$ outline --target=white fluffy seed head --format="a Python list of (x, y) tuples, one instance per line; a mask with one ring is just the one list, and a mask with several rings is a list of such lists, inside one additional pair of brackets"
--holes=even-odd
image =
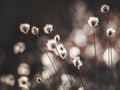
[(73, 65), (79, 69), (80, 69), (80, 68), (83, 64), (81, 60), (80, 61), (80, 56), (79, 58), (78, 56), (74, 58), (73, 61)]
[(31, 33), (35, 35), (38, 35), (39, 31), (39, 30), (40, 29), (35, 26), (33, 26), (31, 30)]
[(15, 77), (13, 75), (9, 74), (10, 75), (2, 76), (0, 79), (1, 83), (4, 83), (10, 86), (13, 86), (15, 83)]
[(65, 82), (63, 81), (68, 82), (69, 82), (68, 75), (66, 74), (62, 74), (61, 77), (62, 82)]
[(80, 49), (77, 47), (71, 47), (69, 50), (69, 54), (71, 58), (73, 58), (79, 55), (80, 55)]
[(98, 25), (99, 21), (98, 17), (92, 17), (94, 16), (90, 17), (89, 16), (88, 23), (91, 27), (94, 27)]
[(22, 77), (18, 78), (18, 86), (23, 89), (25, 90), (29, 90), (30, 84), (28, 77), (24, 76), (20, 76)]
[(103, 6), (102, 4), (100, 11), (103, 13), (107, 13), (111, 10), (110, 9), (109, 5), (105, 4)]
[(61, 41), (60, 40), (60, 34), (59, 36), (58, 34), (54, 36), (54, 40), (57, 42)]
[(44, 28), (43, 29), (46, 34), (50, 34), (53, 30), (53, 25), (51, 24), (46, 24)]
[(57, 52), (59, 56), (63, 59), (67, 58), (67, 51), (63, 44), (61, 44), (61, 43), (57, 45)]
[(113, 36), (115, 33), (117, 31), (112, 28), (108, 28), (106, 32), (107, 32), (107, 36)]
[[(46, 52), (46, 53), (44, 53), (41, 55), (41, 61), (44, 66), (48, 66), (51, 65), (51, 61), (53, 62), (54, 61), (54, 54), (52, 52)], [(49, 57), (51, 58), (51, 61), (49, 60)], [(48, 57), (48, 56), (50, 56)]]
[(18, 67), (17, 71), (19, 75), (29, 75), (30, 73), (30, 66), (29, 65), (25, 63), (21, 63)]
[[(103, 59), (106, 65), (111, 68), (111, 64), (113, 67), (116, 66), (117, 63), (119, 59), (119, 55), (115, 49), (113, 48), (109, 48), (110, 50), (108, 50), (108, 49), (107, 47), (103, 53)], [(112, 55), (111, 57), (111, 53), (109, 53), (107, 52), (111, 50), (112, 54)], [(110, 62), (111, 58), (112, 57), (112, 62)], [(109, 57), (108, 58), (108, 56), (109, 56)]]
[(57, 42), (53, 39), (49, 40), (48, 41), (46, 44), (46, 45), (48, 49), (48, 50), (52, 51), (56, 50), (57, 46)]
[(19, 42), (15, 44), (13, 48), (13, 52), (16, 54), (23, 53), (25, 51), (25, 47), (26, 48), (24, 43), (23, 42)]
[(20, 23), (20, 31), (25, 34), (29, 34), (28, 33), (30, 29), (30, 24), (26, 23), (22, 23), (21, 25)]

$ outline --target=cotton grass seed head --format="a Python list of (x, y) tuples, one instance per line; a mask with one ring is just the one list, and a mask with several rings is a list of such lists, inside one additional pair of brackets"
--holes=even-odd
[(108, 28), (107, 31), (107, 36), (113, 36), (115, 33), (117, 31), (112, 28)]
[(90, 17), (89, 16), (88, 23), (91, 27), (94, 27), (98, 25), (99, 21), (98, 17), (92, 17), (94, 16)]
[(64, 59), (67, 57), (67, 52), (64, 48), (64, 50), (59, 52), (61, 58)]
[(80, 56), (79, 58), (78, 56), (74, 58), (73, 61), (73, 65), (79, 69), (80, 69), (80, 68), (83, 64), (81, 60), (80, 61)]
[(37, 84), (40, 84), (41, 82), (41, 74), (36, 74), (34, 80)]
[(22, 77), (18, 78), (18, 86), (23, 89), (25, 90), (29, 90), (30, 84), (28, 77), (24, 76), (20, 76)]
[(67, 76), (69, 75), (65, 74), (62, 74), (61, 77), (62, 82), (67, 81), (65, 82), (69, 82), (69, 80)]
[(30, 24), (26, 23), (22, 23), (21, 25), (20, 23), (20, 31), (25, 34), (27, 35), (30, 29)]
[(53, 30), (53, 25), (51, 24), (46, 24), (44, 28), (43, 29), (46, 34), (50, 34)]
[(63, 44), (61, 43), (60, 42), (57, 46), (58, 51), (63, 51), (65, 48)]
[(58, 44), (57, 47), (58, 55), (63, 59), (65, 59), (67, 56), (67, 51), (63, 44)]
[(48, 50), (53, 51), (55, 50), (57, 46), (57, 42), (53, 39), (49, 40), (48, 41), (46, 44), (46, 45), (48, 49)]
[[(108, 67), (112, 68), (115, 67), (119, 60), (119, 54), (116, 50), (115, 48), (111, 47), (112, 48), (108, 48), (111, 50), (112, 54), (107, 52), (109, 51), (107, 47), (103, 53), (103, 57), (102, 55), (103, 59), (103, 60)], [(112, 58), (112, 62), (110, 62), (110, 57), (113, 57)], [(112, 55), (113, 56), (111, 56), (111, 55)], [(108, 56), (109, 56), (109, 57), (108, 58)], [(112, 64), (112, 67), (111, 66)]]
[(8, 74), (10, 75), (2, 76), (0, 79), (1, 83), (4, 83), (10, 86), (13, 86), (15, 83), (15, 78), (12, 74)]
[(39, 31), (39, 30), (40, 29), (35, 26), (33, 26), (31, 30), (31, 33), (35, 35), (38, 35)]
[(24, 43), (23, 42), (19, 42), (15, 44), (13, 48), (13, 52), (16, 54), (23, 53), (24, 52), (26, 47)]
[[(53, 62), (54, 59), (54, 54), (52, 52), (49, 52), (48, 51), (44, 53), (41, 55), (41, 61), (44, 66), (48, 66), (51, 65), (51, 61)], [(51, 58), (51, 61), (49, 60), (49, 57)], [(48, 57), (48, 56), (50, 56)]]
[(59, 36), (58, 34), (54, 36), (54, 40), (57, 42), (61, 41), (60, 40), (60, 34)]
[[(62, 81), (62, 84), (66, 89), (65, 90), (69, 90), (70, 87), (71, 87), (70, 81), (72, 77), (72, 75), (70, 79), (69, 79), (67, 74), (63, 74), (61, 75), (61, 81)], [(63, 90), (64, 90), (64, 89)]]
[(109, 5), (105, 4), (103, 6), (102, 4), (100, 11), (103, 13), (107, 13), (111, 10), (110, 9)]
[(17, 71), (19, 75), (26, 75), (26, 76), (30, 74), (30, 66), (29, 65), (25, 63), (21, 63), (18, 67)]
[(10, 74), (6, 76), (6, 84), (12, 86), (15, 84), (15, 77), (12, 75)]
[(80, 49), (77, 47), (71, 47), (69, 50), (69, 55), (72, 59), (73, 58), (77, 56), (80, 55)]

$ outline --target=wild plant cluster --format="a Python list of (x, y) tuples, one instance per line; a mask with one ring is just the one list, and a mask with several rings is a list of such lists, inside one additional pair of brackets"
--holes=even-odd
[[(62, 36), (56, 33), (53, 38), (54, 27), (55, 26), (51, 24), (47, 24), (42, 28), (40, 28), (36, 26), (33, 26), (28, 23), (24, 23), (20, 24), (20, 30), (21, 34), (24, 34), (26, 38), (27, 38), (29, 43), (28, 45), (24, 42), (20, 41), (16, 43), (13, 47), (13, 52), (17, 55), (23, 59), (19, 64), (17, 69), (16, 70), (17, 77), (11, 74), (5, 75), (1, 75), (0, 77), (0, 81), (3, 85), (13, 87), (13, 86), (17, 86), (19, 90), (39, 90), (37, 89), (44, 90), (120, 90), (119, 81), (120, 77), (119, 68), (119, 57), (118, 53), (116, 49), (113, 45), (113, 41), (115, 38), (115, 34), (116, 30), (109, 24), (109, 18), (108, 18), (110, 11), (110, 6), (106, 4), (101, 6), (100, 11), (104, 16), (105, 23), (106, 41), (104, 45), (106, 46), (106, 49), (103, 49), (101, 45), (97, 36), (98, 33), (96, 32), (100, 22), (99, 17), (93, 16), (89, 16), (86, 28), (88, 27), (92, 28), (88, 32), (81, 30), (73, 31), (69, 38), (67, 39), (61, 40)], [(35, 50), (31, 50), (33, 49), (32, 45), (34, 44), (29, 37), (31, 33), (37, 41), (37, 45)], [(34, 72), (34, 60), (38, 63), (35, 64), (40, 63), (37, 71), (38, 72)], [(37, 58), (33, 58), (33, 53)], [(8, 90), (6, 89), (0, 89), (3, 90)], [(89, 38), (89, 42), (87, 38)], [(27, 47), (30, 46), (29, 48)]]

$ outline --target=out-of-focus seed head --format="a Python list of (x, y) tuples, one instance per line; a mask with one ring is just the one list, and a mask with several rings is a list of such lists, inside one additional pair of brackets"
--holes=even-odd
[(84, 90), (84, 87), (79, 87), (78, 90)]
[(81, 60), (80, 61), (80, 57), (76, 57), (73, 59), (73, 63), (75, 67), (76, 66), (79, 70), (80, 68), (83, 64)]
[(39, 33), (39, 28), (38, 28), (35, 26), (33, 26), (31, 30), (31, 33), (35, 35), (38, 35)]
[(17, 71), (19, 75), (29, 75), (30, 73), (30, 69), (29, 65), (25, 63), (21, 63), (18, 67)]
[(53, 30), (53, 25), (51, 24), (46, 24), (44, 28), (43, 29), (46, 34), (50, 34)]
[(88, 23), (91, 27), (94, 27), (98, 25), (99, 21), (98, 17), (92, 17), (94, 16), (90, 17), (89, 16)]
[[(107, 52), (109, 51), (107, 47), (103, 53), (103, 59), (105, 63), (108, 67), (112, 68), (115, 67), (119, 60), (119, 53), (114, 49), (116, 48), (111, 48), (113, 47), (109, 48), (111, 50), (112, 54)], [(109, 58), (112, 57), (112, 62), (108, 61), (111, 59)], [(113, 56), (111, 56), (111, 55), (112, 55)], [(108, 56), (109, 56), (109, 57), (108, 58)], [(111, 66), (112, 64), (112, 67)]]
[(69, 82), (69, 79), (67, 74), (62, 74), (61, 77), (62, 82), (66, 81)]
[(24, 43), (23, 42), (19, 42), (15, 44), (13, 48), (13, 52), (16, 54), (23, 53), (25, 51), (25, 47), (26, 48)]
[[(72, 79), (72, 75), (71, 78), (68, 78), (68, 75), (67, 74), (63, 74), (61, 75), (61, 81), (62, 81), (62, 84), (66, 89), (65, 90), (69, 90), (70, 87), (71, 87), (70, 80)], [(64, 89), (63, 90), (64, 90)]]
[(80, 49), (77, 47), (71, 47), (69, 50), (69, 55), (72, 59), (73, 58), (77, 56), (80, 55)]
[(103, 6), (102, 4), (100, 11), (103, 13), (108, 13), (110, 10), (110, 6), (106, 4), (104, 4)]
[(14, 86), (15, 82), (15, 79), (13, 75), (9, 74), (10, 75), (2, 76), (0, 79), (1, 83), (4, 83), (10, 86)]
[(22, 23), (21, 25), (20, 23), (20, 31), (25, 34), (27, 35), (30, 29), (30, 24), (26, 23)]
[(107, 36), (113, 36), (115, 33), (117, 31), (112, 28), (108, 28), (107, 31)]
[[(51, 65), (51, 61), (53, 62), (54, 61), (54, 54), (52, 52), (46, 52), (41, 55), (41, 61), (44, 66), (48, 66)], [(49, 60), (49, 57), (51, 58), (51, 61)], [(48, 57), (48, 56), (50, 56)]]

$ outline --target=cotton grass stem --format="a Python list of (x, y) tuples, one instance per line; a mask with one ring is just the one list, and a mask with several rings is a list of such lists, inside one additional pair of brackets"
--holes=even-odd
[[(80, 80), (82, 84), (85, 89), (85, 90), (89, 90), (88, 89), (81, 77), (79, 77)], [(81, 71), (81, 68), (80, 69)]]
[[(58, 75), (58, 74), (53, 62), (52, 61), (48, 53), (47, 52), (46, 48), (44, 46), (42, 47), (44, 52), (46, 52), (47, 55), (51, 63), (56, 74)], [(62, 84), (63, 89), (65, 90), (65, 88)], [(36, 36), (39, 37), (39, 35)]]
[(94, 45), (95, 58), (95, 77), (94, 86), (94, 90), (96, 89), (96, 82), (97, 76), (96, 78), (97, 74), (96, 76), (97, 72), (96, 68), (97, 70), (96, 65), (97, 62), (96, 58), (97, 60), (96, 56), (97, 58), (96, 53), (96, 34), (95, 27), (93, 27), (93, 33)]
[(112, 90), (114, 90), (114, 82), (113, 75), (113, 71), (112, 58), (112, 41), (110, 36), (109, 40), (110, 38), (109, 42), (110, 40), (109, 44), (110, 42), (110, 47), (111, 59), (111, 74), (112, 86)]
[[(65, 64), (62, 60), (61, 62), (63, 66), (63, 70), (64, 69), (67, 74), (68, 72), (67, 76), (69, 80), (69, 81), (71, 84), (72, 87), (72, 83), (70, 79), (71, 78), (72, 80), (71, 76), (68, 75), (69, 73), (67, 69), (64, 64)], [(60, 56), (60, 54), (57, 48), (56, 49), (56, 50), (59, 56)]]

